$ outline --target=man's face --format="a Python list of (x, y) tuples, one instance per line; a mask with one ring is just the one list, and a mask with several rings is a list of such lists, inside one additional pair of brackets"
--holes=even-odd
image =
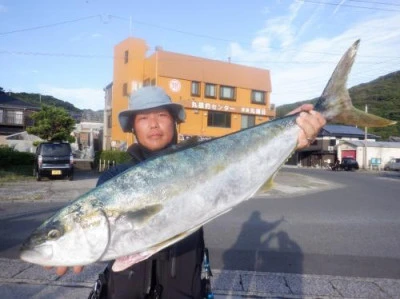
[(172, 140), (174, 134), (174, 130), (175, 122), (172, 116), (167, 109), (154, 109), (147, 112), (138, 113), (134, 119), (133, 127), (135, 131), (136, 137), (141, 145), (152, 151), (160, 150), (166, 147)]

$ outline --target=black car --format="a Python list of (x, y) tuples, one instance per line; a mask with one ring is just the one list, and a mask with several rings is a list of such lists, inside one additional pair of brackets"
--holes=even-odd
[(73, 159), (72, 150), (70, 144), (65, 142), (44, 142), (39, 144), (36, 150), (35, 160), (34, 165), (34, 174), (36, 177), (37, 181), (40, 181), (42, 177), (68, 177), (69, 181), (73, 179), (73, 174), (74, 170), (73, 163), (74, 163)]
[(357, 161), (353, 158), (347, 157), (345, 159), (344, 157), (339, 165), (339, 169), (349, 171), (353, 170), (357, 170), (359, 169), (359, 165)]

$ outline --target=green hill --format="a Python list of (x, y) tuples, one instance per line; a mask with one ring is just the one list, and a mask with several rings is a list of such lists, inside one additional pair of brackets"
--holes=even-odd
[[(48, 105), (65, 108), (69, 113), (78, 123), (82, 121), (86, 121), (103, 122), (103, 110), (95, 111), (88, 109), (80, 109), (76, 107), (72, 104), (66, 101), (61, 100), (49, 95), (42, 95), (35, 93), (27, 93), (23, 92), (19, 93), (7, 92), (11, 97), (18, 99), (27, 103), (32, 104), (38, 106), (44, 105)], [(1, 87), (0, 90), (4, 90)]]
[[(383, 128), (370, 128), (367, 130), (371, 133), (381, 136), (382, 140), (386, 140), (391, 136), (400, 136), (400, 71), (397, 71), (378, 78), (370, 82), (355, 86), (349, 89), (349, 93), (351, 97), (354, 106), (359, 109), (364, 110), (366, 104), (368, 107), (368, 112), (386, 118), (397, 121), (396, 125)], [(280, 117), (304, 103), (316, 103), (317, 99), (313, 99), (311, 100), (303, 101), (285, 105), (277, 106), (277, 116)]]

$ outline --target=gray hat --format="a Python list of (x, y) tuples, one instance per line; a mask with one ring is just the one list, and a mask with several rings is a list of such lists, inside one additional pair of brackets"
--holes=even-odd
[(118, 114), (119, 122), (121, 127), (124, 132), (131, 132), (133, 123), (133, 119), (136, 114), (143, 111), (155, 108), (159, 108), (164, 107), (168, 109), (172, 114), (175, 119), (178, 123), (184, 122), (186, 115), (183, 106), (179, 104), (171, 102), (171, 99), (162, 88), (155, 86), (147, 86), (139, 89), (130, 95), (128, 106), (128, 109), (123, 111)]

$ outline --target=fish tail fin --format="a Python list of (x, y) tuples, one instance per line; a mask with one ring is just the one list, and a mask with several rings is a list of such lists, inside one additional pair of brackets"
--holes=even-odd
[(371, 114), (366, 113), (354, 107), (347, 89), (346, 85), (349, 73), (354, 62), (360, 41), (358, 39), (345, 53), (339, 62), (334, 71), (315, 107), (315, 110), (319, 111), (324, 116), (327, 121), (349, 125), (355, 125), (365, 127), (382, 127), (395, 124), (396, 122)]

